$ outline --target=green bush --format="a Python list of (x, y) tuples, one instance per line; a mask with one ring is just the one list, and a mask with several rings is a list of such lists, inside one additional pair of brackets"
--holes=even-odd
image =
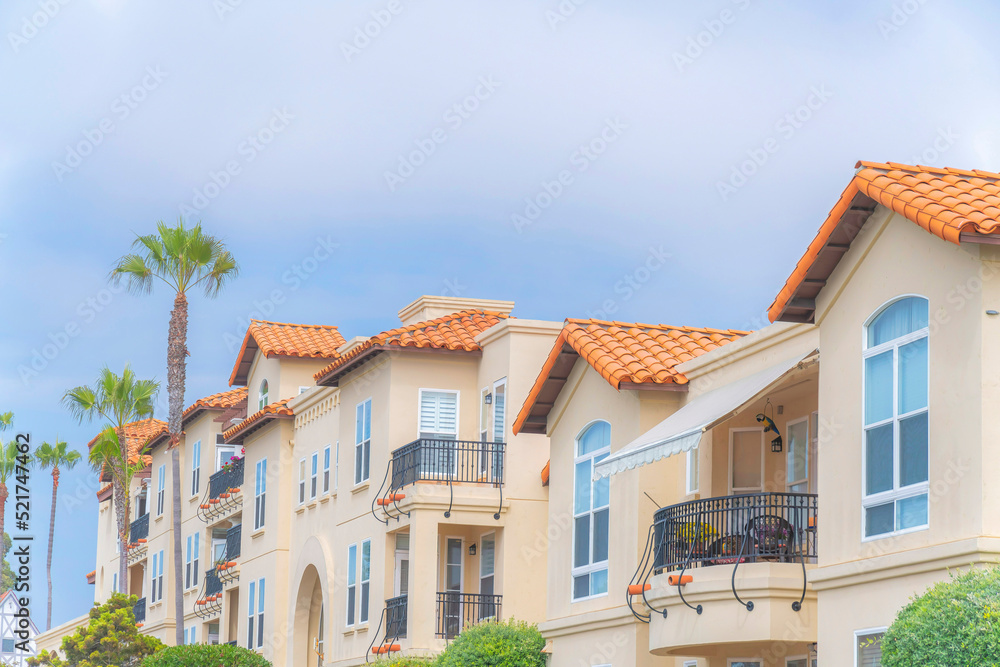
[(435, 664), (433, 659), (426, 658), (401, 656), (399, 657), (378, 660), (372, 663), (373, 667), (431, 667)]
[(1000, 568), (973, 570), (936, 584), (901, 610), (882, 640), (882, 659), (884, 667), (912, 667), (918, 665), (941, 667), (1000, 667)]
[(542, 651), (546, 642), (536, 627), (522, 622), (512, 620), (505, 622), (488, 622), (473, 626), (463, 631), (438, 658), (435, 667), (545, 667), (545, 661)]
[(166, 648), (146, 658), (143, 662), (141, 667), (271, 667), (271, 663), (252, 651), (245, 648), (228, 645), (186, 645)]

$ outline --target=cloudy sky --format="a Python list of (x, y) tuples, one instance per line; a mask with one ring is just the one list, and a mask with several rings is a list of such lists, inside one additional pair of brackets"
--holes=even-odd
[[(109, 290), (106, 273), (135, 237), (183, 214), (225, 239), (242, 264), (243, 275), (219, 300), (192, 299), (187, 402), (224, 388), (249, 316), (339, 325), (345, 336), (370, 335), (396, 324), (396, 310), (425, 293), (515, 300), (519, 317), (561, 320), (567, 316), (753, 329), (861, 159), (999, 170), (997, 4), (874, 0), (774, 5), (756, 0), (715, 0), (706, 3), (576, 0), (427, 0), (323, 1), (211, 0), (146, 3), (127, 0), (9, 0), (0, 5), (0, 82), (0, 266), (5, 324), (0, 330), (0, 409), (15, 411), (17, 427), (40, 441), (59, 437), (82, 449), (95, 428), (75, 424), (58, 402), (66, 388), (93, 381), (100, 366), (132, 364), (141, 375), (165, 380), (165, 340), (171, 296), (163, 290), (142, 299)], [(96, 509), (94, 476), (82, 468), (64, 477), (57, 517), (54, 624), (84, 614), (94, 597), (83, 576), (94, 568)], [(32, 531), (43, 540), (48, 531), (49, 479), (35, 474)], [(44, 553), (34, 559), (34, 618), (44, 624)]]

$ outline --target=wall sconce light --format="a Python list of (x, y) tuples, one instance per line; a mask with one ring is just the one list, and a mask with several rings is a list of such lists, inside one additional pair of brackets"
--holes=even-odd
[(773, 408), (768, 398), (762, 413), (756, 415), (756, 422), (765, 424), (764, 433), (773, 432), (776, 437), (771, 442), (771, 452), (778, 453), (782, 452), (783, 447), (783, 443), (781, 435), (772, 417), (767, 416), (767, 408), (771, 407), (773, 415)]
[(471, 556), (475, 556), (477, 552), (477, 545), (474, 543), (469, 545), (469, 555)]
[(484, 401), (486, 405), (491, 405), (493, 401), (493, 397), (491, 393), (485, 395), (484, 400)]

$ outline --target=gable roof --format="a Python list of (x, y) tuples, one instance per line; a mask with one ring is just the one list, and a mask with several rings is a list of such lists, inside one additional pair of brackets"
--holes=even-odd
[(815, 314), (815, 299), (860, 230), (879, 204), (908, 219), (941, 239), (956, 244), (963, 242), (1000, 243), (1000, 174), (978, 170), (943, 169), (894, 163), (861, 162), (856, 163), (856, 173), (768, 310), (770, 321), (812, 322)]
[(223, 432), (223, 439), (227, 444), (240, 443), (250, 434), (266, 425), (270, 421), (276, 419), (288, 419), (294, 417), (294, 411), (286, 405), (293, 398), (286, 398), (268, 405), (248, 417), (238, 424)]
[(266, 357), (278, 356), (304, 358), (331, 359), (338, 357), (338, 350), (346, 341), (335, 326), (290, 324), (258, 320), (251, 320), (229, 381), (230, 386), (237, 385), (245, 385), (255, 355), (258, 351)]
[[(224, 411), (233, 409), (246, 402), (248, 394), (248, 387), (238, 387), (201, 398), (186, 408), (182, 414), (182, 428), (205, 411)], [(161, 431), (153, 434), (148, 443), (150, 450), (154, 449), (169, 436), (168, 429), (166, 425)]]
[(371, 357), (387, 350), (396, 348), (431, 349), (472, 352), (481, 351), (480, 347), (475, 341), (476, 336), (508, 317), (505, 313), (475, 309), (462, 311), (441, 317), (382, 332), (358, 345), (314, 375), (317, 385), (336, 386), (339, 378)]
[[(9, 590), (0, 595), (0, 608), (7, 603), (8, 599), (11, 601), (18, 611), (25, 609), (21, 604), (19, 599), (13, 590)], [(27, 618), (32, 632), (29, 636), (28, 640), (34, 642), (36, 637), (40, 634), (38, 628), (30, 617)]]
[(513, 425), (513, 432), (545, 433), (548, 414), (578, 357), (583, 358), (615, 389), (685, 389), (688, 379), (675, 366), (746, 335), (746, 331), (616, 322), (590, 319), (567, 319), (561, 332)]

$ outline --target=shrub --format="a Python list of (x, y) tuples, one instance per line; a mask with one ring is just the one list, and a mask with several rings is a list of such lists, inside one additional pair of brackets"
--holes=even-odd
[(936, 584), (901, 610), (896, 619), (885, 635), (882, 642), (883, 666), (888, 667), (911, 667), (917, 665), (933, 665), (937, 667), (995, 667), (1000, 666), (1000, 568), (973, 570)]
[(252, 651), (245, 648), (228, 645), (186, 645), (166, 648), (146, 658), (140, 667), (271, 667), (271, 663)]
[(438, 658), (435, 667), (545, 667), (545, 661), (542, 651), (545, 645), (545, 640), (535, 626), (517, 621), (511, 620), (504, 622), (486, 622), (471, 627), (463, 631)]
[(433, 660), (428, 658), (399, 656), (394, 658), (382, 659), (372, 663), (372, 667), (431, 667), (435, 664)]

